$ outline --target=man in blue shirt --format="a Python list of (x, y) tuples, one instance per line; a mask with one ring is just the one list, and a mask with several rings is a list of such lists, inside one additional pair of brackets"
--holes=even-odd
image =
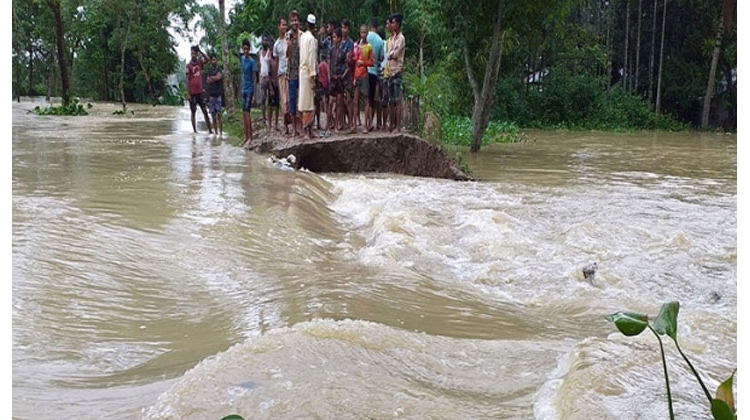
[(378, 20), (374, 17), (370, 19), (370, 31), (367, 36), (367, 42), (371, 45), (374, 59), (374, 66), (368, 67), (369, 89), (370, 113), (371, 111), (370, 120), (377, 113), (376, 121), (380, 121), (381, 110), (379, 94), (377, 98), (375, 95), (381, 93), (376, 89), (379, 85), (378, 70), (381, 62), (384, 56), (384, 43), (382, 39), (378, 34)]
[(241, 66), (243, 77), (242, 104), (245, 139), (242, 146), (249, 146), (252, 142), (252, 121), (250, 113), (251, 105), (255, 102), (254, 97), (254, 82), (257, 82), (257, 73), (255, 70), (255, 61), (250, 55), (250, 43), (248, 39), (242, 40), (242, 49), (243, 53), (240, 57)]

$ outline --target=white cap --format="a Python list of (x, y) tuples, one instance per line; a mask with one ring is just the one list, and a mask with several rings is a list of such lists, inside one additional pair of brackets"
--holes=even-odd
[(314, 15), (312, 14), (308, 14), (307, 19), (307, 23), (314, 25), (316, 24), (316, 19)]

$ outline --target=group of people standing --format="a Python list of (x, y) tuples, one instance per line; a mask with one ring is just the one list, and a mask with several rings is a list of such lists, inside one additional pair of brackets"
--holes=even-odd
[[(257, 53), (259, 66), (250, 53), (251, 45), (248, 39), (243, 40), (240, 61), (242, 73), (242, 104), (245, 139), (243, 145), (249, 146), (253, 140), (250, 110), (256, 101), (255, 86), (260, 85), (264, 124), (279, 131), (278, 118), (282, 114), (286, 135), (305, 136), (311, 139), (317, 135), (314, 125), (317, 116), (317, 129), (328, 135), (330, 131), (356, 133), (358, 125), (363, 127), (362, 133), (378, 130), (400, 131), (402, 84), (405, 38), (401, 31), (402, 16), (399, 12), (387, 17), (385, 26), (391, 36), (386, 39), (376, 18), (370, 18), (369, 26), (362, 23), (356, 43), (350, 37), (351, 22), (347, 19), (340, 22), (334, 19), (329, 20), (326, 27), (318, 32), (316, 18), (312, 13), (307, 16), (305, 31), (301, 29), (297, 10), (289, 12), (289, 28), (284, 18), (278, 20), (278, 37), (272, 45), (268, 35), (262, 37), (262, 49)], [(202, 97), (202, 65), (208, 61), (198, 47), (193, 47), (191, 62), (186, 67), (192, 124), (195, 131), (195, 114), (197, 106), (201, 106), (210, 134), (211, 126)], [(209, 59), (212, 64), (207, 80), (209, 99), (209, 107), (215, 128), (222, 130), (221, 111), (221, 72), (216, 66), (216, 57), (212, 54)], [(364, 104), (364, 125), (360, 117), (360, 99)], [(326, 115), (325, 128), (321, 126), (320, 115), (322, 109)], [(200, 61), (197, 57), (198, 53), (204, 56)]]

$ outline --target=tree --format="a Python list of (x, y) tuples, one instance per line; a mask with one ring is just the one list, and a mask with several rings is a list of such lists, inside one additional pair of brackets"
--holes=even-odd
[(655, 112), (660, 115), (661, 111), (661, 85), (663, 73), (663, 66), (664, 44), (666, 21), (666, 16), (667, 4), (668, 0), (664, 0), (663, 11), (662, 31), (661, 38), (661, 42), (659, 64), (659, 72), (657, 80), (657, 88), (656, 99)]
[(714, 92), (714, 86), (719, 58), (722, 46), (722, 39), (725, 28), (725, 16), (730, 15), (729, 22), (731, 26), (731, 17), (734, 12), (736, 0), (724, 0), (723, 2), (715, 37), (715, 44), (709, 74), (706, 91), (704, 97), (701, 122), (701, 128), (705, 129), (708, 125), (709, 119), (711, 102)]
[(69, 104), (70, 96), (70, 86), (68, 76), (68, 72), (65, 55), (66, 52), (64, 40), (64, 31), (59, 0), (47, 0), (47, 3), (54, 15), (55, 21), (55, 27), (57, 50), (57, 60), (60, 67), (60, 71), (62, 82), (62, 102), (65, 107)]
[(624, 58), (623, 75), (623, 84), (627, 90), (627, 82), (629, 77), (628, 70), (628, 55), (629, 33), (629, 24), (630, 4), (630, 0), (625, 0), (626, 6), (625, 21), (625, 25), (624, 29), (625, 33)]
[(471, 86), (474, 98), (474, 103), (472, 113), (472, 137), (470, 150), (474, 153), (479, 151), (484, 133), (489, 122), (489, 116), (495, 93), (495, 88), (501, 63), (503, 43), (505, 35), (502, 26), (504, 7), (504, 0), (498, 0), (489, 58), (488, 58), (481, 89), (481, 91), (475, 78), (469, 54), (469, 49), (464, 39), (464, 54), (467, 76)]
[(234, 85), (231, 68), (230, 66), (225, 17), (225, 0), (219, 0), (219, 30), (221, 38), (222, 54), (223, 67), (222, 70), (222, 78), (224, 81), (223, 86), (227, 104), (227, 113), (229, 119), (233, 118), (235, 110), (236, 104)]
[(651, 46), (649, 60), (649, 76), (648, 98), (650, 102), (653, 97), (653, 75), (654, 61), (655, 51), (656, 29), (656, 18), (658, 11), (657, 0), (654, 0), (654, 3), (652, 13), (652, 21), (651, 42)]
[(640, 65), (641, 45), (641, 31), (642, 9), (642, 0), (638, 0), (638, 9), (637, 30), (636, 53), (635, 75), (634, 86), (634, 91), (637, 95), (639, 88), (639, 69)]

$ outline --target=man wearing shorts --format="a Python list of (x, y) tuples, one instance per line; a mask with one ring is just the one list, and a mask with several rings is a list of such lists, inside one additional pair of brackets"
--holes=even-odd
[(222, 93), (223, 89), (221, 72), (217, 64), (217, 60), (216, 53), (209, 53), (211, 66), (209, 70), (207, 81), (209, 97), (209, 111), (212, 117), (214, 129), (218, 134), (223, 135), (222, 108)]
[(369, 79), (367, 67), (374, 63), (373, 57), (372, 48), (367, 41), (367, 27), (363, 24), (360, 28), (360, 37), (359, 41), (355, 46), (355, 67), (354, 74), (355, 84), (354, 99), (352, 107), (351, 120), (355, 122), (352, 125), (351, 133), (356, 133), (356, 121), (359, 114), (359, 98), (362, 97), (365, 104), (365, 122), (363, 131), (366, 135), (371, 128), (371, 109), (369, 99)]
[[(203, 67), (208, 60), (204, 54), (200, 50), (198, 45), (191, 47), (191, 60), (186, 66), (186, 76), (188, 83), (188, 92), (190, 96), (191, 121), (194, 133), (197, 133), (196, 124), (196, 119), (195, 115), (198, 105), (201, 108), (209, 133), (212, 133), (211, 125), (203, 98), (202, 73)], [(197, 59), (200, 52), (201, 58)]]
[(383, 49), (384, 45), (382, 37), (378, 33), (378, 20), (374, 17), (370, 19), (370, 30), (367, 36), (367, 42), (371, 45), (373, 54), (374, 61), (373, 66), (368, 67), (368, 73), (369, 93), (368, 97), (370, 104), (370, 121), (377, 115), (378, 126), (379, 124), (381, 109), (379, 99), (376, 95), (379, 82), (378, 72), (379, 74), (380, 64), (383, 58)]
[(388, 88), (389, 103), (390, 125), (389, 131), (394, 131), (399, 132), (401, 123), (401, 96), (402, 74), (405, 46), (405, 39), (401, 31), (402, 16), (401, 13), (395, 13), (391, 19), (391, 37), (389, 41), (388, 51), (387, 55), (389, 71)]
[(245, 138), (242, 146), (249, 146), (252, 141), (252, 121), (250, 113), (252, 103), (254, 102), (253, 96), (254, 92), (254, 84), (257, 80), (257, 72), (255, 72), (255, 61), (250, 55), (250, 43), (247, 38), (242, 41), (242, 47), (243, 53), (240, 57), (240, 61), (243, 77), (242, 102), (243, 118)]

